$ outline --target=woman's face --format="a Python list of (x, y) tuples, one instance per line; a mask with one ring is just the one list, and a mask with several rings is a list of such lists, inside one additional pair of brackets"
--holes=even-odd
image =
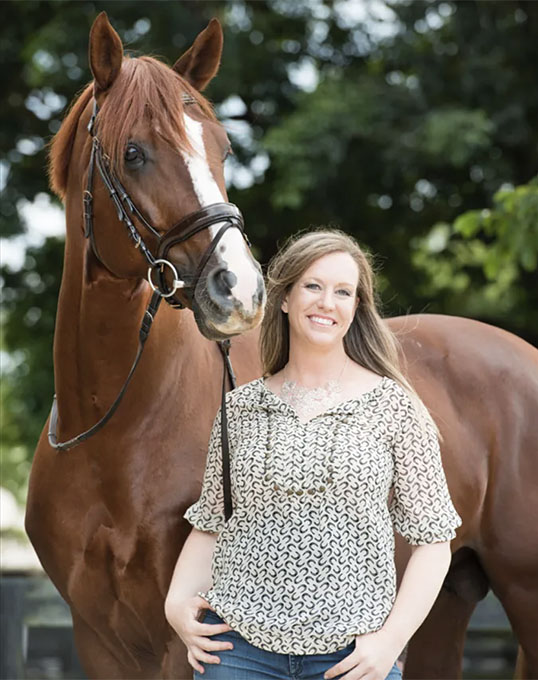
[(356, 293), (359, 279), (359, 273), (357, 265), (351, 256), (345, 252), (335, 252), (321, 257), (312, 264), (292, 287), (282, 303), (282, 310), (288, 314), (291, 342), (298, 341), (328, 348), (342, 341), (352, 321), (359, 301)]

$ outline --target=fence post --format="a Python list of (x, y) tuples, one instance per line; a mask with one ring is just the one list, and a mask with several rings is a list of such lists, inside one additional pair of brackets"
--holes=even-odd
[(23, 611), (25, 584), (23, 578), (15, 577), (7, 577), (3, 574), (0, 580), (0, 627), (3, 637), (0, 653), (0, 679), (5, 680), (17, 680), (23, 678), (23, 659), (24, 655), (23, 644)]

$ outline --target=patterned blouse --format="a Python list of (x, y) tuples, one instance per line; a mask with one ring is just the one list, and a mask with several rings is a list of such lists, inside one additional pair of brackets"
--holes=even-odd
[[(356, 635), (379, 630), (390, 613), (396, 594), (393, 528), (413, 545), (451, 541), (462, 522), (451, 501), (440, 456), (437, 436), (431, 424), (422, 424), (408, 393), (395, 381), (385, 376), (374, 388), (359, 397), (345, 401), (302, 424), (294, 409), (268, 388), (261, 377), (227, 394), (227, 408), (234, 512), (228, 522), (224, 523), (219, 412), (211, 433), (206, 468), (199, 500), (188, 508), (184, 516), (198, 530), (218, 533), (212, 564), (213, 585), (203, 596), (229, 625), (253, 645), (274, 652), (292, 654), (327, 654), (349, 645)], [(394, 493), (389, 506), (387, 495), (394, 484)]]

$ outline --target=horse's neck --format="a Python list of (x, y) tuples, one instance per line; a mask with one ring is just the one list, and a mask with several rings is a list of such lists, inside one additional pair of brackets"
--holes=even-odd
[[(137, 352), (140, 327), (150, 292), (145, 282), (119, 280), (107, 275), (96, 277), (89, 284), (84, 275), (84, 267), (67, 250), (58, 309), (54, 349), (56, 390), (59, 408), (59, 433), (62, 438), (74, 436), (102, 417), (119, 392), (126, 379)], [(181, 383), (183, 373), (190, 373), (207, 352), (207, 342), (203, 340), (196, 329), (190, 312), (176, 312), (162, 303), (145, 346), (143, 356), (122, 402), (123, 408), (113, 417), (116, 422), (122, 421), (127, 413), (128, 420), (134, 420), (138, 413), (158, 412), (162, 418), (174, 407), (177, 418), (177, 401), (171, 398), (172, 391)]]

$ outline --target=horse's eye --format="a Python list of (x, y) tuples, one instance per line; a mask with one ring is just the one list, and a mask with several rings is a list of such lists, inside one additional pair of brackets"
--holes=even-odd
[(136, 145), (130, 142), (127, 146), (124, 156), (125, 161), (128, 166), (133, 167), (138, 167), (142, 165), (145, 161), (144, 155), (141, 149)]

